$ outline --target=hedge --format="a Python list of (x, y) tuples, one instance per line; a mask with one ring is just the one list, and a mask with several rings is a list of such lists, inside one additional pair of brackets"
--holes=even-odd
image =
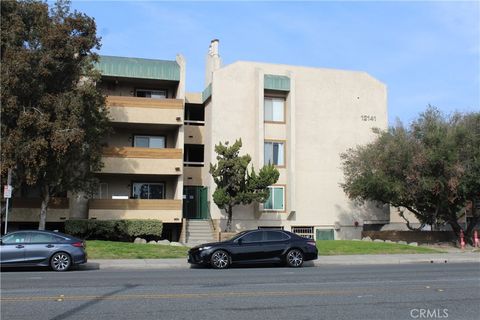
[(163, 224), (161, 220), (147, 219), (115, 220), (69, 220), (65, 221), (65, 232), (68, 234), (85, 239), (108, 240), (132, 241), (135, 237), (140, 237), (148, 239), (156, 239), (160, 238), (162, 234)]

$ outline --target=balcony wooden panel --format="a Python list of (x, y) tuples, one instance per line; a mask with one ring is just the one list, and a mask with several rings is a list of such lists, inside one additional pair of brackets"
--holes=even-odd
[(90, 199), (89, 202), (89, 209), (100, 209), (123, 210), (182, 210), (182, 201), (174, 199)]
[(183, 100), (179, 99), (156, 99), (122, 96), (107, 96), (106, 104), (108, 108), (110, 120), (115, 123), (148, 124), (158, 124), (177, 125), (179, 126), (183, 124), (184, 108)]
[(182, 149), (160, 149), (148, 148), (126, 147), (112, 147), (104, 149), (102, 158), (103, 166), (100, 173), (129, 174), (181, 175), (183, 170)]
[(167, 223), (180, 223), (182, 220), (182, 200), (170, 199), (146, 200), (148, 199), (91, 199), (89, 202), (89, 218), (101, 220), (130, 219), (157, 219)]
[(131, 147), (109, 147), (103, 149), (103, 156), (108, 157), (131, 158), (161, 159), (182, 159), (182, 149), (166, 148), (161, 149), (159, 148), (153, 148)]
[[(17, 208), (36, 208), (40, 209), (42, 201), (42, 199), (40, 198), (12, 198), (12, 207)], [(51, 198), (48, 207), (50, 209), (68, 209), (69, 207), (69, 198)]]
[(106, 103), (107, 107), (125, 107), (146, 108), (169, 109), (183, 109), (183, 100), (179, 99), (155, 99), (138, 97), (122, 96), (107, 96)]

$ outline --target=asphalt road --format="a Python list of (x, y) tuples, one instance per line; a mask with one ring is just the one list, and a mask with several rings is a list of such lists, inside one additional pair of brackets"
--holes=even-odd
[(196, 269), (156, 270), (129, 270), (115, 271), (97, 270), (56, 273), (48, 271), (1, 271), (1, 319), (15, 320), (20, 319), (84, 320), (93, 319), (219, 319), (223, 320), (248, 319), (296, 319), (480, 319), (480, 264), (467, 264), (430, 264), (371, 266), (337, 266), (307, 267), (300, 269), (277, 267), (234, 268), (227, 270)]

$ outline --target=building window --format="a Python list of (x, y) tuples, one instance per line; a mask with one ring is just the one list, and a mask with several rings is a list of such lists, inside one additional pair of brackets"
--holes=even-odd
[(204, 165), (204, 145), (189, 144), (185, 144), (184, 147), (184, 166), (188, 166), (203, 167)]
[(165, 137), (163, 136), (145, 136), (135, 135), (134, 138), (134, 147), (153, 148), (165, 148)]
[(93, 198), (96, 199), (108, 199), (108, 184), (106, 183), (102, 183), (102, 182), (98, 184), (98, 187), (96, 191), (93, 195)]
[(140, 182), (135, 182), (137, 183), (133, 183), (132, 194), (133, 199), (165, 199), (165, 184), (163, 183)]
[(187, 104), (185, 106), (185, 113), (184, 118), (185, 120), (185, 124), (191, 125), (204, 126), (205, 122), (205, 111), (203, 106)]
[(264, 100), (264, 120), (270, 122), (285, 122), (285, 100), (284, 98), (272, 97), (265, 97)]
[(285, 187), (281, 186), (271, 186), (273, 187), (268, 187), (270, 192), (270, 195), (266, 202), (263, 205), (264, 210), (281, 211), (285, 211)]
[(299, 226), (295, 227), (292, 227), (291, 229), (292, 233), (294, 233), (302, 237), (310, 239), (314, 239), (314, 227), (312, 226)]
[(267, 140), (264, 144), (264, 163), (267, 164), (272, 164), (278, 166), (284, 166), (285, 164), (285, 152), (284, 143), (282, 142), (267, 142)]
[(137, 89), (136, 91), (136, 95), (137, 97), (141, 97), (155, 99), (166, 99), (167, 97), (167, 91), (165, 90), (159, 90), (141, 89)]

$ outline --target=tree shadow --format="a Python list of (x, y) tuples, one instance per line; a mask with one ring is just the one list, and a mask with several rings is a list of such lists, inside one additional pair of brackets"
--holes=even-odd
[(129, 284), (125, 284), (122, 288), (112, 291), (101, 296), (95, 298), (72, 309), (66, 311), (61, 314), (54, 317), (49, 320), (61, 320), (66, 319), (72, 316), (77, 312), (83, 310), (92, 306), (107, 298), (124, 291), (137, 287), (138, 285)]

